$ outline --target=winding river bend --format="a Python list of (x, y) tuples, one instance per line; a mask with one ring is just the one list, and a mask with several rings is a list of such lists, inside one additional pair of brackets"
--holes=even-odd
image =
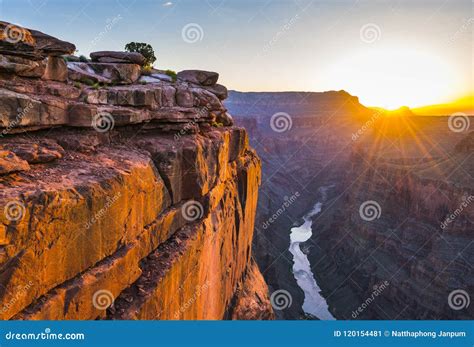
[[(308, 240), (312, 235), (312, 217), (321, 212), (322, 202), (317, 202), (309, 212), (303, 217), (304, 223), (297, 227), (291, 228), (290, 241), (290, 246), (289, 250), (293, 256), (293, 273), (298, 285), (303, 291), (305, 296), (303, 306), (303, 311), (310, 314), (321, 320), (333, 320), (335, 319), (329, 311), (327, 302), (320, 294), (321, 290), (316, 281), (309, 261), (306, 255), (300, 248), (300, 244)], [(323, 196), (323, 202), (325, 196), (325, 191), (330, 187), (322, 187), (320, 190)]]

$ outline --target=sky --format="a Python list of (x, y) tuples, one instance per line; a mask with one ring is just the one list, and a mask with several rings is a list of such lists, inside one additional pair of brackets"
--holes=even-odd
[(474, 16), (472, 0), (273, 0), (39, 0), (0, 0), (0, 19), (39, 30), (75, 44), (79, 54), (87, 55), (96, 50), (123, 50), (126, 43), (134, 41), (151, 43), (157, 58), (155, 68), (179, 71), (185, 69), (202, 69), (220, 72), (220, 82), (230, 89), (245, 91), (308, 91), (345, 90), (358, 97), (364, 105), (394, 108), (404, 105), (412, 107), (444, 103), (474, 93), (473, 58)]

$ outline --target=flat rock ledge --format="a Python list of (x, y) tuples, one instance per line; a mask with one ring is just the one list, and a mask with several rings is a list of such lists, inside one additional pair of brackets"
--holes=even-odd
[(222, 102), (227, 96), (227, 88), (217, 84), (218, 74), (199, 70), (188, 70), (178, 73), (179, 78), (169, 76), (162, 70), (143, 71), (144, 58), (140, 53), (101, 51), (91, 53), (92, 61), (73, 61), (67, 58), (75, 49), (74, 45), (34, 30), (20, 27), (6, 22), (0, 22), (3, 33), (0, 39), (0, 136), (4, 137), (16, 133), (61, 126), (92, 128), (102, 132), (116, 126), (146, 123), (151, 126), (177, 132), (197, 132), (200, 126), (231, 126), (233, 122)]

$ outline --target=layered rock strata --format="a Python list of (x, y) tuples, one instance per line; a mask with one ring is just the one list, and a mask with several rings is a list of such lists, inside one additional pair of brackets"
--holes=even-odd
[[(65, 78), (49, 79), (55, 69), (28, 76), (13, 69), (0, 69), (0, 319), (267, 319), (273, 317), (266, 286), (252, 258), (252, 241), (260, 175), (260, 160), (248, 143), (246, 130), (234, 126), (218, 95), (209, 90), (212, 86), (182, 80), (151, 83), (135, 83), (141, 76), (140, 65), (101, 59), (110, 56), (126, 61), (130, 56), (108, 53), (93, 56), (98, 62), (68, 64)], [(29, 29), (19, 28), (23, 34), (19, 41), (0, 44), (2, 59), (45, 59), (47, 66), (61, 54), (70, 54), (72, 45)], [(80, 69), (104, 82), (99, 85), (90, 86), (80, 80), (75, 64), (83, 64)], [(120, 85), (108, 84), (115, 78)], [(196, 77), (206, 72), (196, 71)]]

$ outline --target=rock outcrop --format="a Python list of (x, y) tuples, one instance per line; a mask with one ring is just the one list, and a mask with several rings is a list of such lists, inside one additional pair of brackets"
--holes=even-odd
[[(141, 74), (140, 63), (129, 55), (104, 52), (95, 55), (91, 63), (69, 62), (66, 70), (60, 55), (73, 53), (73, 45), (32, 30), (20, 28), (21, 38), (15, 42), (3, 37), (0, 46), (0, 59), (7, 64), (20, 62), (37, 72), (28, 74), (16, 67), (0, 69), (0, 319), (269, 319), (273, 317), (266, 286), (252, 258), (252, 241), (260, 175), (260, 159), (249, 145), (246, 130), (217, 121), (230, 118), (221, 101), (222, 89), (215, 93), (197, 83), (161, 80), (154, 83), (136, 83)], [(45, 60), (44, 71), (31, 63)], [(211, 84), (207, 78), (206, 87), (215, 87), (216, 78)], [(90, 86), (85, 78), (101, 84)]]
[(143, 55), (137, 52), (128, 52), (106, 51), (100, 51), (96, 52), (91, 52), (90, 56), (93, 62), (106, 63), (128, 63), (137, 64), (141, 66), (145, 65), (145, 59)]

